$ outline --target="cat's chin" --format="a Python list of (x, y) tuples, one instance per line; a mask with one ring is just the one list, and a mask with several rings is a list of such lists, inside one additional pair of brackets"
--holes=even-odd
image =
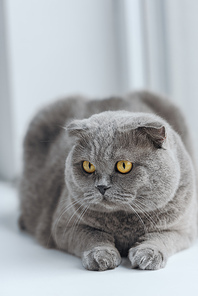
[(91, 210), (103, 212), (115, 212), (120, 210), (120, 205), (118, 205), (114, 202), (109, 201), (105, 200), (103, 200), (97, 203), (94, 203), (89, 206), (90, 211)]

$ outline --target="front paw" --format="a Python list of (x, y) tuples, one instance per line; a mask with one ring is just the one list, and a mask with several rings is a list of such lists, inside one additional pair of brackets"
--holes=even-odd
[(118, 266), (121, 262), (121, 258), (119, 253), (116, 248), (111, 247), (99, 246), (100, 247), (96, 247), (91, 250), (87, 251), (84, 252), (82, 256), (82, 262), (84, 267), (89, 270), (102, 271), (104, 271), (108, 269), (113, 269)]
[(139, 244), (139, 245), (130, 249), (129, 252), (128, 256), (133, 268), (138, 268), (144, 270), (156, 270), (165, 267), (167, 260), (163, 253), (159, 251), (157, 247), (149, 245)]

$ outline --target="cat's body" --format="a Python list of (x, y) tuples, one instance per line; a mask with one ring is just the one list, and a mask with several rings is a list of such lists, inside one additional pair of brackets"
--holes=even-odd
[[(24, 144), (24, 171), (20, 189), (21, 201), (21, 211), (20, 226), (35, 235), (39, 242), (48, 247), (58, 248), (81, 257), (85, 268), (93, 270), (103, 270), (116, 267), (120, 262), (120, 254), (124, 256), (128, 255), (133, 267), (138, 267), (144, 269), (157, 269), (163, 267), (170, 255), (191, 245), (197, 234), (197, 200), (195, 184), (195, 172), (193, 167), (191, 145), (187, 128), (183, 118), (178, 109), (167, 101), (147, 92), (138, 92), (122, 98), (113, 98), (102, 100), (91, 100), (79, 97), (72, 98), (59, 101), (46, 108), (37, 115), (30, 125)], [(133, 164), (132, 170), (125, 174), (116, 171), (116, 163), (121, 160), (127, 160)], [(83, 161), (87, 161), (95, 165), (95, 172), (90, 174), (84, 171), (82, 167)], [(67, 125), (67, 132), (63, 128)]]

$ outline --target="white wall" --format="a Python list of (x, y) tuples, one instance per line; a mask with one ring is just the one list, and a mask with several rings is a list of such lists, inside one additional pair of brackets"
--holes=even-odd
[(170, 84), (170, 96), (183, 110), (185, 114), (195, 141), (196, 149), (198, 149), (198, 119), (197, 115), (198, 105), (198, 20), (197, 16), (198, 8), (198, 0), (187, 1), (189, 0), (165, 0), (165, 10), (167, 30), (167, 42), (168, 72)]
[(119, 74), (117, 63), (118, 58), (115, 38), (114, 15), (114, 7), (113, 0), (36, 0), (32, 1), (22, 0), (4, 0), (5, 10), (5, 20), (7, 28), (7, 45), (9, 60), (9, 82), (11, 90), (11, 98), (13, 125), (12, 125), (14, 137), (14, 156), (15, 162), (12, 169), (19, 173), (21, 166), (21, 145), (25, 130), (30, 119), (39, 107), (48, 102), (66, 94), (81, 93), (96, 96), (104, 96), (117, 93), (119, 92)]
[(149, 0), (125, 0), (124, 3), (126, 10), (126, 29), (127, 37), (126, 43), (129, 55), (128, 60), (129, 73), (128, 77), (132, 82), (128, 85), (144, 87), (153, 91), (165, 94), (182, 109), (190, 127), (196, 149), (198, 149), (198, 121), (197, 117), (198, 103), (198, 17), (197, 19), (198, 4), (198, 0)]
[(8, 58), (6, 32), (6, 27), (4, 9), (3, 1), (0, 0), (0, 178), (5, 178), (5, 179), (14, 177), (13, 167), (14, 163), (14, 157), (13, 140), (11, 111), (10, 92), (9, 81), (8, 62)]
[(1, 135), (0, 156), (0, 176), (5, 178), (12, 177), (21, 170), (21, 164), (22, 140), (29, 121), (35, 112), (43, 105), (63, 95), (79, 93), (100, 97), (129, 91), (135, 88), (145, 87), (152, 90), (168, 94), (184, 111), (188, 120), (198, 148), (198, 122), (197, 118), (198, 100), (198, 85), (197, 81), (198, 73), (198, 39), (197, 22), (198, 0), (154, 0), (150, 1), (144, 0), (31, 0), (0, 0), (0, 60), (1, 64), (0, 71), (0, 131)]
[(117, 12), (116, 16), (117, 34), (116, 36), (120, 55), (120, 67), (121, 79), (122, 83), (121, 86), (123, 92), (128, 92), (135, 88), (144, 88), (146, 83), (146, 72), (145, 62), (144, 37), (143, 17), (142, 4), (142, 0), (117, 0), (116, 3)]

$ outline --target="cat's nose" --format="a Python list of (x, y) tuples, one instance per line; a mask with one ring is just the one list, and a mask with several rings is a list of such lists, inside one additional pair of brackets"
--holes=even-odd
[(106, 190), (110, 188), (110, 186), (100, 185), (96, 186), (96, 187), (100, 192), (103, 196), (104, 195)]

